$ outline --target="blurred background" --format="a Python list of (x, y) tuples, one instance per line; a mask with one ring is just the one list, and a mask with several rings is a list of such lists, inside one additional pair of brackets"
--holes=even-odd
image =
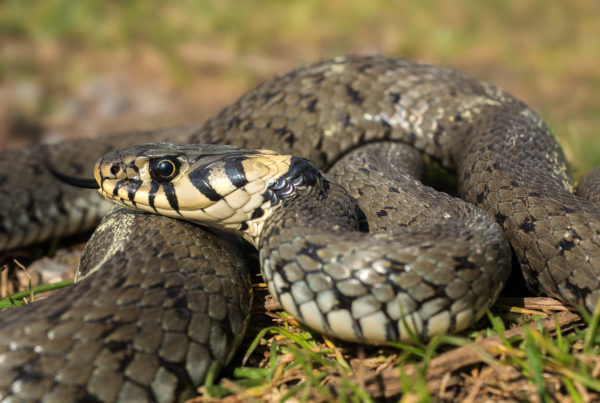
[(548, 1), (544, 0), (493, 0), (415, 1), (351, 0), (158, 1), (132, 0), (124, 2), (104, 0), (3, 0), (0, 4), (0, 149), (17, 147), (42, 141), (50, 142), (75, 137), (93, 136), (112, 131), (135, 130), (200, 122), (261, 81), (305, 63), (344, 54), (385, 54), (443, 65), (496, 84), (521, 99), (538, 111), (560, 139), (577, 176), (600, 162), (600, 4), (597, 0)]

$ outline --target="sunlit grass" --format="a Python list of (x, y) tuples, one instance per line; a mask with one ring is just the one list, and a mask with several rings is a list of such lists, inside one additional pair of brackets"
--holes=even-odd
[[(588, 392), (600, 394), (599, 368), (600, 338), (596, 328), (600, 309), (593, 315), (585, 315), (585, 325), (563, 334), (558, 323), (551, 331), (522, 318), (518, 321), (523, 331), (508, 337), (507, 325), (515, 326), (514, 317), (507, 322), (503, 315), (488, 314), (487, 325), (484, 329), (461, 336), (438, 336), (426, 343), (417, 341), (413, 344), (395, 343), (371, 351), (370, 355), (380, 357), (380, 365), (370, 366), (370, 371), (389, 370), (386, 359), (390, 358), (397, 374), (396, 385), (402, 396), (420, 401), (432, 400), (438, 391), (429, 386), (435, 377), (428, 375), (428, 364), (456, 347), (471, 348), (481, 356), (480, 363), (468, 365), (478, 371), (489, 365), (499, 374), (499, 381), (490, 380), (490, 388), (497, 388), (503, 382), (502, 373), (511, 369), (519, 371), (522, 377), (513, 390), (502, 390), (505, 398), (538, 398), (542, 401), (550, 401), (566, 396), (576, 401), (586, 401), (589, 397)], [(258, 348), (265, 357), (259, 367), (239, 366), (230, 371), (232, 376), (204, 387), (204, 399), (217, 398), (234, 395), (239, 399), (259, 398), (270, 399), (278, 397), (283, 401), (289, 399), (304, 401), (328, 401), (335, 398), (341, 401), (374, 401), (367, 390), (361, 384), (361, 378), (348, 362), (365, 353), (360, 346), (334, 341), (306, 329), (302, 330), (288, 325), (289, 315), (281, 313), (284, 324), (280, 327), (269, 326), (259, 331), (245, 352), (245, 360)], [(499, 340), (493, 349), (483, 347), (482, 341), (495, 338)], [(522, 386), (529, 382), (533, 386), (528, 389)]]
[(49, 291), (52, 291), (58, 289), (63, 288), (72, 284), (74, 282), (71, 280), (64, 281), (48, 284), (41, 285), (36, 287), (31, 287), (31, 283), (27, 290), (21, 291), (0, 299), (0, 309), (9, 308), (20, 306), (26, 303), (23, 299), (27, 299), (28, 303), (30, 303), (34, 301), (36, 295), (39, 295)]

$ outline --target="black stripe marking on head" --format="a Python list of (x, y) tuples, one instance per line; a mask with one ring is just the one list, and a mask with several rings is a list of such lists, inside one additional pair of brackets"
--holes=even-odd
[(221, 200), (222, 198), (210, 185), (206, 176), (206, 175), (210, 173), (210, 169), (207, 169), (207, 165), (203, 165), (198, 167), (189, 173), (189, 178), (191, 183), (206, 197), (210, 200), (215, 202)]
[(232, 159), (228, 159), (225, 163), (225, 172), (232, 183), (232, 184), (238, 188), (242, 187), (248, 183), (242, 164), (242, 161), (247, 159), (247, 157), (240, 156)]
[(136, 203), (134, 199), (135, 196), (142, 183), (140, 180), (130, 180), (129, 186), (127, 187), (128, 199), (132, 202), (134, 207), (136, 207)]
[(170, 206), (174, 210), (180, 215), (182, 214), (179, 212), (178, 201), (175, 193), (174, 186), (172, 183), (163, 183), (162, 186)]
[[(97, 163), (98, 168), (98, 172), (100, 179), (99, 184), (101, 189), (103, 186), (105, 178), (106, 179), (103, 173), (101, 168), (103, 165), (104, 157), (100, 157), (100, 158)], [(94, 167), (96, 167), (95, 165)]]
[(118, 181), (113, 189), (113, 196), (118, 196), (118, 192), (119, 190), (126, 182), (125, 180), (121, 180), (119, 181)]
[(132, 170), (138, 174), (139, 174), (139, 169), (137, 165), (135, 165), (135, 162), (133, 162), (127, 166), (126, 169), (127, 169), (131, 168)]
[(129, 200), (135, 203), (134, 198), (137, 191), (143, 183), (139, 180), (130, 180), (130, 186), (127, 187), (128, 196)]
[(155, 205), (155, 199), (157, 192), (160, 187), (160, 186), (157, 182), (153, 181), (151, 181), (150, 189), (149, 193), (148, 200), (149, 205), (153, 208), (156, 213), (157, 211)]

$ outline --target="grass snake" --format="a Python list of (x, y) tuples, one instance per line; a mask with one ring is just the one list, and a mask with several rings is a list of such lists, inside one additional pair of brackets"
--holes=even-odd
[[(260, 85), (202, 125), (135, 133), (3, 152), (0, 161), (0, 251), (91, 227), (111, 208), (91, 191), (76, 190), (54, 179), (39, 156), (45, 154), (51, 166), (72, 176), (89, 176), (92, 161), (114, 150), (99, 167), (100, 181), (120, 174), (114, 193), (123, 202), (186, 218), (185, 204), (204, 200), (211, 221), (241, 199), (228, 196), (242, 188), (249, 214), (223, 229), (247, 232), (245, 237), (258, 246), (264, 275), (270, 290), (289, 312), (318, 330), (348, 340), (374, 342), (406, 338), (409, 331), (425, 339), (439, 332), (459, 331), (471, 325), (493, 303), (511, 268), (509, 244), (530, 288), (593, 311), (600, 289), (600, 210), (595, 204), (572, 194), (572, 184), (565, 157), (546, 125), (524, 104), (495, 87), (447, 69), (404, 60), (375, 56), (339, 58), (305, 66)], [(0, 395), (26, 400), (169, 400), (202, 383), (209, 368), (226, 364), (245, 329), (250, 303), (247, 259), (239, 242), (225, 232), (210, 231), (184, 221), (119, 209), (107, 214), (83, 252), (76, 286), (37, 304), (0, 314)], [(424, 153), (458, 175), (458, 193), (467, 203), (425, 187), (417, 181), (419, 169), (407, 162), (420, 159), (414, 153)], [(181, 183), (197, 193), (187, 197), (170, 178), (156, 185), (143, 185), (139, 179), (160, 171), (160, 161), (176, 165)], [(129, 145), (166, 141), (183, 145), (156, 144), (120, 149)], [(216, 148), (212, 145), (229, 145), (246, 149)], [(134, 177), (134, 186), (124, 180), (126, 175)], [(280, 153), (248, 151), (265, 148)], [(597, 183), (593, 176), (581, 182)]]

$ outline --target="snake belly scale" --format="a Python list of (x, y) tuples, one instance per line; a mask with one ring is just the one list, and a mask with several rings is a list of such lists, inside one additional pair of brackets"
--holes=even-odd
[[(70, 147), (67, 143), (47, 150), (49, 161), (60, 170), (85, 176), (86, 164), (108, 150), (130, 144), (166, 141), (187, 144), (222, 144), (250, 149), (270, 149), (282, 154), (278, 165), (301, 155), (325, 170), (362, 144), (383, 141), (407, 144), (428, 155), (459, 176), (459, 196), (485, 210), (447, 198), (439, 199), (443, 204), (459, 204), (458, 213), (432, 212), (442, 218), (468, 211), (472, 225), (493, 233), (502, 226), (530, 288), (594, 310), (600, 290), (600, 210), (595, 204), (574, 196), (565, 156), (544, 123), (526, 105), (494, 87), (443, 68), (378, 56), (339, 58), (303, 67), (258, 86), (201, 126), (108, 137)], [(120, 210), (106, 218), (94, 243), (87, 246), (82, 263), (95, 267), (73, 292), (78, 299), (106, 267), (115, 279), (105, 299), (100, 292), (85, 314), (66, 303), (27, 307), (21, 314), (3, 313), (0, 349), (1, 394), (33, 399), (72, 396), (102, 400), (124, 399), (133, 396), (169, 402), (187, 384), (201, 384), (209, 365), (226, 363), (243, 328), (249, 302), (239, 296), (248, 290), (247, 281), (230, 274), (219, 274), (222, 265), (213, 254), (205, 257), (215, 277), (231, 280), (228, 286), (199, 280), (193, 291), (203, 304), (180, 292), (183, 280), (172, 280), (156, 273), (170, 273), (191, 248), (178, 245), (186, 230), (212, 235), (183, 222), (131, 213)], [(468, 238), (471, 243), (449, 242), (445, 254), (436, 249), (443, 246), (441, 226), (432, 225), (433, 240), (418, 234), (405, 241), (429, 246), (409, 256), (395, 243), (402, 235), (366, 234), (357, 231), (361, 214), (337, 210), (355, 196), (359, 200), (367, 192), (351, 188), (361, 173), (336, 166), (342, 182), (348, 182), (352, 196), (316, 174), (307, 176), (326, 186), (306, 186), (317, 200), (307, 208), (305, 198), (277, 196), (293, 213), (278, 208), (267, 214), (266, 205), (253, 205), (249, 220), (234, 223), (237, 229), (254, 231), (245, 237), (259, 245), (263, 273), (273, 294), (292, 312), (319, 330), (352, 340), (370, 341), (407, 338), (399, 319), (404, 313), (406, 326), (423, 338), (435, 333), (464, 329), (484, 311), (465, 309), (460, 297), (473, 292), (471, 303), (487, 307), (497, 294), (507, 271), (491, 268), (507, 264), (506, 243), (497, 237), (483, 248), (464, 226), (451, 229), (456, 239)], [(82, 206), (91, 195), (81, 196), (50, 178), (31, 157), (41, 149), (2, 154), (0, 183), (5, 191), (0, 218), (0, 248), (9, 248), (41, 238), (40, 232), (62, 234), (89, 226), (107, 207), (93, 200), (91, 211)], [(148, 185), (148, 194), (154, 193), (150, 209), (178, 211), (185, 197), (163, 185)], [(373, 194), (401, 193), (414, 186), (420, 194), (429, 192), (403, 173), (392, 172), (395, 186), (382, 177)], [(164, 295), (152, 312), (159, 330), (151, 339), (146, 321), (140, 319), (148, 305), (138, 301), (145, 291)], [(56, 206), (49, 209), (45, 197), (31, 197), (29, 213), (21, 211), (13, 201), (50, 186)], [(245, 261), (228, 242), (223, 245), (230, 266), (242, 270)], [(140, 207), (134, 194), (145, 185), (136, 182), (134, 192), (123, 185), (112, 193)], [(204, 198), (222, 199), (226, 195), (204, 176)], [(387, 220), (369, 226), (414, 228), (418, 221), (405, 216), (398, 226)], [(240, 161), (229, 165), (237, 183), (251, 171)], [(138, 267), (146, 254), (152, 260), (143, 271), (155, 272), (144, 280)], [(136, 226), (135, 236), (118, 236), (119, 228)], [(13, 166), (32, 176), (14, 180)], [(375, 214), (392, 216), (395, 205), (390, 205)], [(279, 176), (262, 181), (268, 187), (278, 183)], [(212, 319), (216, 325), (199, 325), (200, 318)], [(415, 215), (424, 217), (430, 206), (425, 204)], [(153, 230), (169, 224), (170, 235)], [(77, 326), (97, 327), (82, 335)], [(461, 284), (482, 275), (486, 281)], [(373, 166), (368, 156), (353, 156)], [(219, 309), (216, 300), (222, 300), (227, 309)], [(75, 379), (56, 374), (77, 373)], [(378, 175), (363, 167), (365, 176)], [(29, 326), (19, 325), (29, 315)], [(486, 221), (491, 215), (500, 225)], [(133, 252), (133, 243), (144, 249)], [(159, 154), (173, 157), (167, 149)]]

